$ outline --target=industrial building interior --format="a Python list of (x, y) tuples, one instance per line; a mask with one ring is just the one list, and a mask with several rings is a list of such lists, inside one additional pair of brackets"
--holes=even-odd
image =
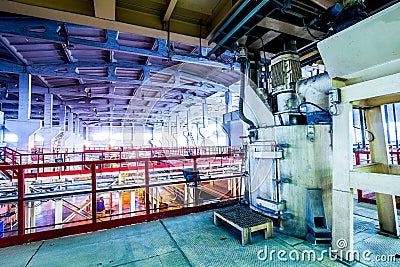
[(400, 261), (399, 219), (400, 199), (400, 112), (400, 2), (387, 0), (196, 0), (0, 0), (0, 266), (367, 266), (397, 266)]

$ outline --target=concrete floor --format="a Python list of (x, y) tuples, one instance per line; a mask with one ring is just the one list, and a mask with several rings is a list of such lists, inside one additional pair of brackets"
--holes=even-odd
[[(153, 267), (160, 266), (277, 266), (344, 266), (343, 264), (333, 261), (326, 257), (321, 261), (280, 261), (275, 253), (272, 261), (268, 259), (263, 261), (257, 257), (258, 252), (267, 246), (268, 252), (272, 250), (283, 250), (290, 254), (294, 250), (301, 253), (306, 250), (314, 249), (318, 256), (322, 250), (327, 248), (322, 246), (314, 247), (303, 240), (276, 233), (274, 238), (264, 240), (261, 234), (253, 234), (253, 245), (240, 246), (238, 232), (226, 226), (218, 227), (213, 225), (212, 211), (189, 215), (98, 232), (50, 240), (0, 249), (0, 266), (14, 267), (29, 266), (29, 267), (60, 266), (149, 266)], [(378, 235), (377, 222), (373, 217), (375, 212), (371, 206), (357, 206), (355, 220), (355, 249), (361, 251), (368, 249), (375, 255), (389, 255), (400, 254), (400, 240)], [(357, 267), (372, 266), (398, 266), (400, 259), (396, 258), (397, 262), (375, 263), (363, 260), (352, 265)]]

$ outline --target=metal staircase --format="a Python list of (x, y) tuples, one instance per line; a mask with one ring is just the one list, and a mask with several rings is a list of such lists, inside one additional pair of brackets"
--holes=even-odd
[(60, 132), (54, 139), (53, 146), (52, 145), (54, 152), (59, 152), (62, 146), (63, 141), (64, 137), (64, 132)]
[(193, 146), (196, 147), (197, 147), (197, 145), (194, 138), (192, 133), (190, 132), (188, 132), (188, 136), (191, 141)]

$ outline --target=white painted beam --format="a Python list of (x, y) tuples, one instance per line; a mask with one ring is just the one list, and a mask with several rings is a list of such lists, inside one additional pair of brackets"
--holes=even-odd
[(400, 90), (400, 73), (390, 75), (371, 80), (366, 81), (351, 85), (341, 88), (341, 94), (342, 102), (350, 102), (357, 101), (386, 96), (398, 94)]
[(385, 174), (375, 173), (369, 173), (352, 171), (350, 174), (350, 185), (352, 188), (359, 189), (367, 191), (376, 192), (393, 195), (400, 195), (400, 175)]

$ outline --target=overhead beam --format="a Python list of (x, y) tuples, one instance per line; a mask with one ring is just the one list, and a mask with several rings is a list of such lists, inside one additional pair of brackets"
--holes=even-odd
[(265, 45), (276, 38), (281, 35), (281, 33), (270, 30), (262, 36), (260, 38), (262, 39), (258, 39), (247, 47), (250, 49), (254, 49), (255, 50), (259, 49), (263, 47), (263, 43)]
[[(166, 69), (156, 66), (147, 66), (135, 64), (117, 63), (103, 63), (99, 64), (93, 63), (89, 64), (85, 63), (70, 63), (50, 65), (43, 65), (23, 66), (18, 64), (6, 62), (0, 62), (0, 72), (13, 73), (19, 74), (22, 73), (28, 73), (36, 75), (56, 77), (69, 78), (84, 79), (98, 81), (106, 81), (118, 83), (124, 83), (132, 85), (141, 85), (147, 87), (178, 88), (191, 90), (210, 91), (219, 91), (224, 92), (228, 90), (226, 86), (210, 81), (204, 78), (175, 70)], [(150, 70), (160, 73), (166, 73), (172, 75), (179, 73), (182, 77), (186, 77), (195, 80), (203, 85), (199, 86), (183, 84), (178, 81), (175, 83), (167, 83), (153, 82), (149, 80), (150, 76)], [(121, 78), (116, 75), (116, 68), (128, 68), (134, 70), (141, 70), (144, 74), (143, 79), (137, 79)], [(107, 76), (99, 76), (83, 74), (78, 73), (79, 68), (107, 68), (108, 70)], [(81, 88), (89, 87), (90, 85), (83, 84)], [(105, 84), (101, 84), (98, 86), (103, 87), (108, 86)], [(67, 86), (67, 88), (73, 88), (71, 87)]]
[[(161, 69), (157, 67), (140, 65), (113, 63), (92, 64), (70, 63), (53, 65), (27, 66), (26, 67), (18, 64), (6, 62), (0, 62), (0, 72), (13, 73), (19, 74), (22, 73), (28, 73), (36, 75), (67, 78), (84, 79), (98, 81), (106, 81), (118, 83), (123, 83), (133, 85), (141, 85), (145, 87), (157, 87), (169, 89), (176, 88), (198, 91), (207, 91), (224, 92), (228, 90), (226, 86), (207, 80), (207, 79), (182, 72), (167, 69), (158, 71), (160, 73), (165, 73), (173, 75), (177, 73), (184, 77), (192, 79), (196, 79), (200, 86), (181, 83), (178, 81), (175, 83), (171, 83), (153, 82), (149, 80), (150, 76), (150, 69), (156, 70)], [(116, 76), (116, 67), (123, 67), (130, 66), (134, 69), (142, 70), (146, 74), (143, 79), (135, 79), (121, 78)], [(107, 76), (97, 76), (76, 73), (79, 68), (97, 68), (101, 67), (108, 68), (108, 72)], [(82, 84), (81, 86), (66, 86), (66, 88), (90, 88), (91, 85)], [(104, 87), (109, 86), (106, 84), (99, 84), (95, 86)], [(61, 95), (64, 92), (60, 92)]]
[(12, 46), (8, 40), (4, 37), (1, 34), (0, 37), (0, 44), (14, 56), (21, 64), (26, 65), (28, 64), (27, 60), (16, 50), (14, 46)]
[(94, 5), (95, 15), (96, 17), (113, 21), (115, 20), (115, 16), (116, 0), (94, 0)]
[(332, 6), (336, 4), (337, 3), (339, 2), (336, 0), (310, 0), (314, 3), (325, 9), (327, 9)]
[[(262, 21), (257, 24), (258, 26), (262, 27), (278, 32), (283, 33), (294, 36), (304, 39), (313, 41), (314, 39), (307, 31), (304, 27), (302, 27), (298, 26), (269, 17), (265, 17)], [(316, 30), (310, 29), (311, 34), (316, 37), (320, 37), (324, 35), (324, 33)]]
[[(106, 42), (97, 41), (68, 36), (68, 42), (71, 44), (78, 44), (84, 46), (110, 51), (114, 51), (150, 57), (154, 57), (181, 62), (185, 62), (210, 66), (221, 67), (226, 67), (228, 64), (207, 59), (203, 57), (197, 57), (197, 54), (189, 55), (170, 54), (167, 50), (167, 36), (162, 39), (160, 38), (156, 40), (158, 44), (158, 50), (147, 49), (121, 45), (117, 41), (119, 31), (110, 30), (106, 30)], [(66, 37), (57, 34), (62, 23), (57, 21), (27, 18), (7, 19), (0, 21), (0, 33), (36, 38), (53, 42), (62, 43), (60, 44), (66, 43)], [(68, 27), (66, 28), (83, 27), (78, 25), (66, 25)], [(35, 31), (35, 29), (40, 29), (40, 31)], [(96, 28), (102, 28), (97, 25)], [(4, 1), (0, 0), (0, 4)], [(195, 45), (199, 45), (198, 41)]]
[[(156, 29), (115, 21), (107, 20), (90, 16), (73, 13), (52, 9), (5, 0), (0, 0), (0, 10), (6, 12), (23, 15), (47, 19), (66, 22), (81, 25), (129, 33), (138, 35), (151, 37), (153, 38), (168, 39), (168, 32), (163, 30)], [(170, 40), (173, 41), (194, 45), (199, 45), (199, 38), (178, 33), (172, 32), (170, 34)], [(202, 46), (207, 47), (208, 45), (207, 39), (202, 41)]]
[(173, 11), (174, 10), (177, 3), (177, 0), (170, 0), (166, 11), (164, 15), (163, 20), (165, 22), (169, 21)]

